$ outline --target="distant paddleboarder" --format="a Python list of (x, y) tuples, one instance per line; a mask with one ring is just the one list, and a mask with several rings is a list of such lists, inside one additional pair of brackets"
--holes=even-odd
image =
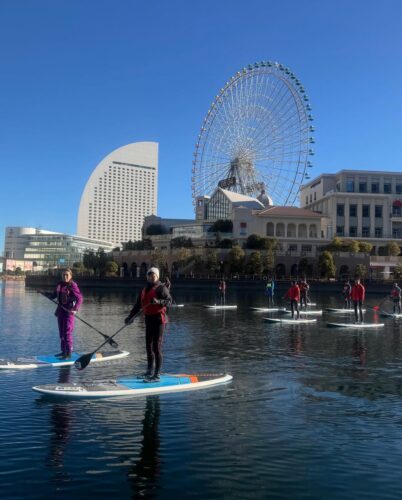
[(221, 279), (218, 284), (218, 296), (220, 300), (220, 304), (223, 305), (225, 305), (225, 299), (226, 289), (227, 287), (226, 282), (222, 279)]
[(351, 309), (351, 297), (352, 287), (348, 279), (344, 284), (342, 290), (342, 295), (344, 299), (344, 308), (347, 309)]
[(400, 287), (399, 288), (398, 283), (394, 283), (391, 292), (391, 298), (393, 302), (393, 311), (394, 315), (396, 313), (401, 314), (401, 297), (402, 291)]
[(74, 314), (77, 313), (83, 301), (83, 297), (77, 284), (72, 279), (72, 270), (68, 268), (62, 271), (62, 281), (58, 282), (54, 292), (46, 292), (45, 295), (52, 300), (57, 299), (58, 306), (55, 312), (58, 321), (58, 325), (61, 347), (61, 352), (55, 356), (63, 359), (71, 359), (71, 355), (73, 348), (73, 334), (75, 319)]
[(308, 295), (309, 289), (309, 285), (306, 280), (305, 278), (299, 282), (300, 296), (300, 305), (302, 309), (303, 305), (307, 310), (307, 305), (309, 301)]
[(355, 323), (363, 323), (363, 313), (362, 309), (365, 298), (365, 287), (361, 284), (360, 279), (356, 279), (352, 288), (351, 293), (351, 298), (353, 302), (355, 315)]
[(290, 305), (292, 318), (293, 320), (296, 312), (297, 314), (297, 319), (301, 318), (300, 317), (299, 305), (300, 299), (300, 289), (296, 282), (297, 281), (291, 281), (291, 285), (287, 292), (286, 293), (284, 298), (290, 300)]
[(274, 297), (275, 283), (273, 279), (271, 278), (269, 278), (266, 285), (265, 289), (265, 293), (267, 297), (268, 303), (268, 307), (273, 307), (274, 305)]
[(160, 372), (163, 360), (162, 347), (164, 328), (167, 322), (166, 307), (171, 304), (171, 297), (168, 288), (159, 281), (159, 269), (155, 267), (151, 267), (147, 273), (147, 284), (138, 296), (135, 304), (129, 314), (125, 319), (125, 324), (130, 324), (134, 316), (142, 310), (145, 318), (146, 336), (147, 370), (143, 376), (146, 382), (160, 382)]

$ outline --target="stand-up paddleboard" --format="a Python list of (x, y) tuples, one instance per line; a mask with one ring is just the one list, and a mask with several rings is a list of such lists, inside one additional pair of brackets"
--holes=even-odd
[(384, 327), (384, 323), (327, 323), (327, 327), (336, 328), (340, 328), (361, 329), (366, 329), (370, 328), (372, 329)]
[(264, 318), (265, 321), (274, 323), (293, 324), (303, 324), (316, 323), (317, 319), (298, 318), (300, 319), (289, 319), (269, 318)]
[[(317, 303), (309, 302), (307, 304), (308, 307), (317, 306)], [(299, 303), (299, 306), (301, 306), (301, 303)]]
[(213, 309), (237, 309), (237, 305), (220, 305), (214, 304), (216, 305), (203, 305), (204, 308)]
[(285, 312), (286, 310), (285, 308), (275, 307), (271, 308), (257, 307), (250, 307), (250, 309), (255, 311), (262, 312)]
[(180, 308), (184, 307), (184, 304), (172, 304), (168, 307), (175, 308)]
[(136, 376), (126, 377), (122, 377), (115, 380), (97, 381), (86, 383), (72, 383), (52, 384), (32, 387), (33, 390), (47, 395), (76, 398), (99, 398), (121, 396), (140, 396), (164, 393), (185, 391), (201, 389), (229, 382), (234, 378), (227, 374), (165, 374), (160, 376), (160, 381), (151, 383), (147, 382), (143, 379)]
[[(76, 360), (83, 354), (73, 352), (70, 360), (64, 360), (52, 355), (44, 355), (28, 357), (19, 357), (13, 360), (0, 359), (0, 369), (19, 369), (17, 370), (32, 369), (46, 367), (59, 367), (73, 365)], [(98, 352), (93, 355), (91, 359), (91, 363), (108, 361), (123, 358), (129, 355), (129, 351), (111, 351), (109, 352)]]
[(385, 311), (380, 311), (380, 315), (383, 317), (389, 317), (398, 318), (402, 318), (402, 314), (398, 313), (389, 313)]
[[(322, 315), (323, 311), (321, 310), (300, 310), (300, 315)], [(288, 314), (291, 314), (291, 310), (286, 310), (284, 311)]]
[[(356, 312), (354, 310), (354, 309), (336, 308), (326, 308), (325, 311), (327, 312), (341, 314), (347, 314)], [(365, 312), (366, 310), (367, 309), (362, 309), (362, 312)]]

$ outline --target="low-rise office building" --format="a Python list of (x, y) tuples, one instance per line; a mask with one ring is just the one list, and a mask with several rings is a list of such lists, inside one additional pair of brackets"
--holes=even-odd
[(4, 253), (6, 270), (13, 270), (17, 266), (26, 271), (35, 270), (43, 270), (61, 267), (72, 267), (75, 262), (82, 262), (84, 251), (89, 250), (97, 251), (100, 248), (107, 252), (112, 251), (114, 247), (113, 243), (55, 232), (37, 228), (21, 227), (7, 227), (5, 233), (5, 244)]

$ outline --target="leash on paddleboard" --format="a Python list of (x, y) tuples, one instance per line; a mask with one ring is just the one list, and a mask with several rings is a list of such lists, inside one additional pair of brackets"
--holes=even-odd
[(116, 349), (119, 347), (117, 342), (116, 342), (108, 336), (103, 333), (95, 327), (86, 321), (81, 317), (77, 314), (66, 308), (60, 304), (55, 300), (49, 297), (45, 292), (38, 290), (37, 292), (47, 298), (52, 302), (65, 311), (75, 315), (75, 317), (83, 323), (95, 331), (103, 337), (109, 345)]

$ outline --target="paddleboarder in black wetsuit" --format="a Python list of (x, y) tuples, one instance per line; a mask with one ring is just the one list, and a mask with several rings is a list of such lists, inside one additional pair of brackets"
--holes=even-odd
[(142, 310), (145, 316), (146, 336), (147, 370), (144, 376), (144, 381), (149, 382), (158, 382), (160, 379), (160, 372), (163, 358), (162, 351), (162, 344), (164, 328), (167, 322), (166, 307), (170, 305), (171, 301), (171, 297), (168, 288), (159, 281), (159, 270), (155, 267), (151, 267), (147, 273), (147, 284), (139, 295), (135, 304), (130, 313), (125, 319), (125, 323), (130, 324), (134, 316)]

